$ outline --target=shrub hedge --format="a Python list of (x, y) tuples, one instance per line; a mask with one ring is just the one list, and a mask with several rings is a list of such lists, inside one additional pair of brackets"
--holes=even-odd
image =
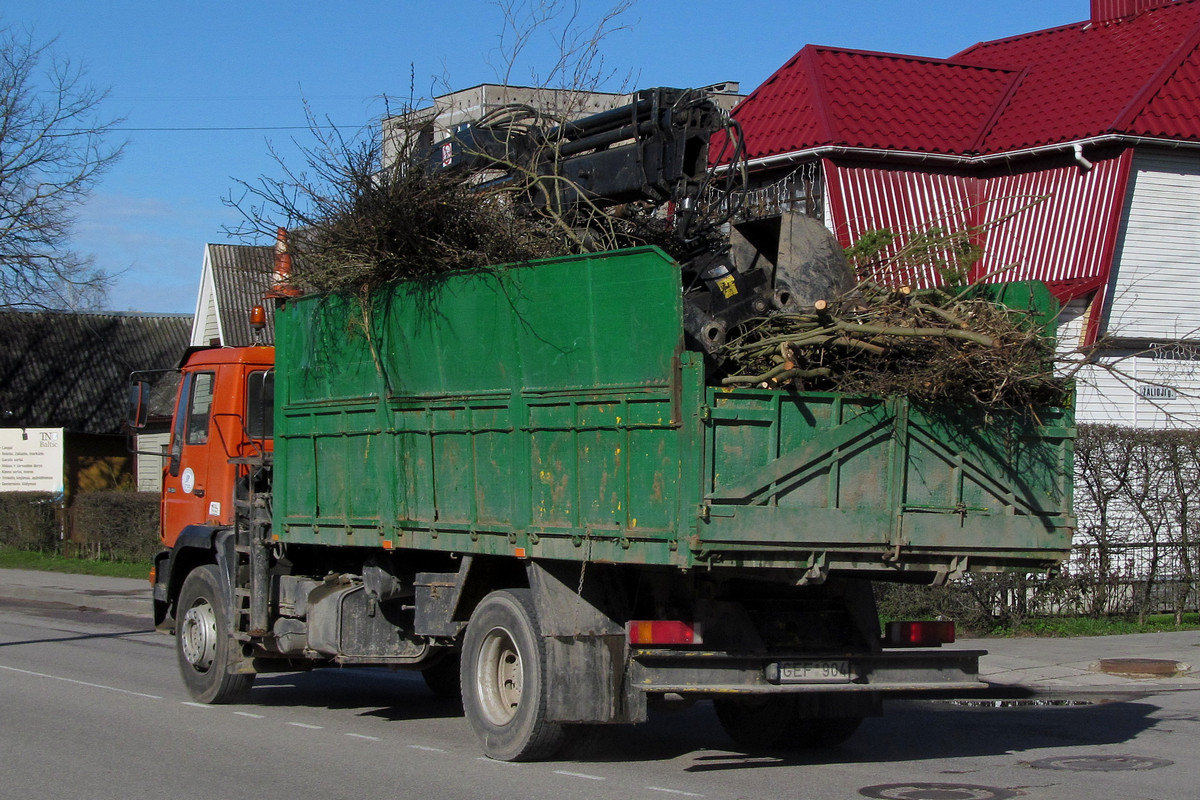
[(156, 493), (124, 491), (97, 491), (78, 494), (64, 515), (61, 497), (40, 493), (0, 493), (0, 547), (114, 561), (148, 562), (158, 549), (159, 497)]
[(150, 492), (108, 491), (82, 493), (76, 496), (72, 508), (72, 542), (83, 551), (83, 555), (116, 561), (149, 562), (159, 548), (159, 494)]
[(43, 493), (10, 492), (0, 494), (0, 546), (39, 552), (55, 552), (62, 539), (61, 502), (55, 495)]

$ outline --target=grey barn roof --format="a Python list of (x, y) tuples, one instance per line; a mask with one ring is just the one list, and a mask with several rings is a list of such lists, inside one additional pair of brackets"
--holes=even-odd
[[(255, 343), (273, 344), (273, 303), (265, 302), (263, 297), (271, 285), (274, 267), (274, 247), (260, 246), (208, 244), (210, 260), (217, 297), (224, 346), (248, 346)], [(262, 305), (266, 311), (267, 327), (257, 339), (250, 326), (249, 312), (256, 305)]]
[(61, 427), (73, 432), (100, 434), (120, 434), (126, 417), (129, 373), (144, 369), (167, 369), (176, 367), (189, 343), (192, 315), (168, 315), (0, 310), (0, 401), (0, 427)]

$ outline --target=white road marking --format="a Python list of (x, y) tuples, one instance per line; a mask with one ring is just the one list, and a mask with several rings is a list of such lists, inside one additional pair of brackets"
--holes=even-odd
[(553, 773), (566, 776), (598, 781), (603, 781), (607, 779), (605, 777), (581, 773), (558, 770)]
[(181, 704), (190, 707), (208, 710), (215, 710), (216, 707), (212, 705), (189, 701), (182, 701)]
[(408, 748), (422, 751), (431, 752), (444, 753), (448, 751), (438, 748), (426, 746), (418, 745), (407, 745)]
[(137, 692), (110, 686), (81, 681), (58, 676), (0, 665), (0, 669), (22, 674), (65, 682), (77, 685), (151, 699), (162, 700), (164, 697)]
[(673, 789), (653, 786), (646, 786), (647, 790), (660, 792), (689, 797), (704, 797), (706, 795)]
[(346, 733), (345, 736), (360, 739), (372, 741), (380, 741), (379, 737), (377, 737), (366, 735), (354, 733)]
[(492, 759), (485, 756), (481, 756), (476, 759), (488, 763), (510, 767), (519, 767), (524, 766), (519, 762), (509, 762)]
[(235, 711), (234, 714), (240, 716), (256, 719), (261, 719), (265, 718), (264, 715), (241, 711)]
[(314, 730), (318, 730), (323, 729), (323, 726), (309, 724), (296, 722), (288, 722), (287, 725), (307, 729)]

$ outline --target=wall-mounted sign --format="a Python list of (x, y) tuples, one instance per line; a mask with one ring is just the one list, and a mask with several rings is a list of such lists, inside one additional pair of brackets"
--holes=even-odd
[(0, 492), (40, 492), (60, 494), (64, 491), (64, 448), (62, 428), (0, 428)]

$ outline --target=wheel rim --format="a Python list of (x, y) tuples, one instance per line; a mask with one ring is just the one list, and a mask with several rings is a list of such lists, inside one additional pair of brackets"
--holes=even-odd
[(486, 634), (481, 644), (476, 678), (483, 714), (492, 725), (505, 726), (513, 720), (520, 704), (523, 688), (523, 672), (521, 655), (511, 634), (503, 628), (494, 628)]
[(193, 606), (188, 609), (183, 618), (178, 635), (180, 639), (181, 649), (185, 659), (197, 671), (206, 672), (211, 668), (216, 658), (217, 633), (215, 612), (213, 607), (206, 599), (200, 598)]

